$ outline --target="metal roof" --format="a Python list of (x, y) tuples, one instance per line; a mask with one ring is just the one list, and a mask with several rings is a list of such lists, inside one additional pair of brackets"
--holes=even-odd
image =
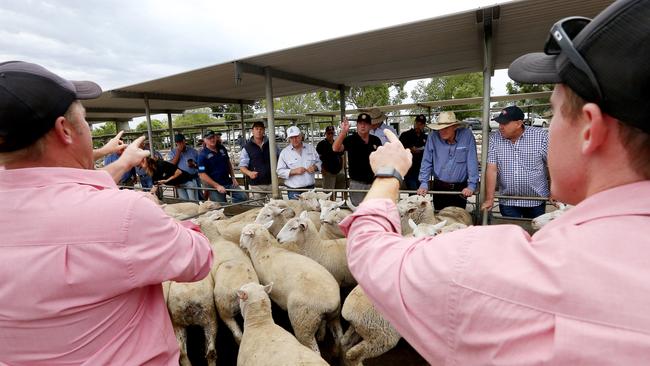
[[(179, 113), (184, 110), (222, 103), (247, 103), (265, 98), (265, 76), (249, 73), (241, 73), (241, 82), (238, 86), (235, 79), (236, 62), (252, 68), (271, 68), (276, 76), (283, 72), (288, 79), (273, 78), (273, 92), (276, 97), (299, 94), (321, 90), (326, 86), (362, 86), (391, 81), (416, 79), (444, 75), (483, 71), (483, 24), (478, 21), (484, 11), (476, 9), (462, 12), (277, 51), (211, 66), (104, 92), (100, 99), (85, 101), (89, 120), (125, 120), (144, 115), (144, 95), (148, 97), (152, 113)], [(512, 61), (522, 54), (541, 50), (552, 24), (563, 17), (574, 15), (593, 17), (614, 1), (608, 0), (522, 0), (489, 7), (493, 15), (492, 25), (493, 69), (507, 68)], [(316, 81), (318, 85), (302, 83)]]

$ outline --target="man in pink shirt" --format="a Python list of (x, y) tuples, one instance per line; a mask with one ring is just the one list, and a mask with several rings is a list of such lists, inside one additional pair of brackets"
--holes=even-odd
[(616, 1), (591, 22), (582, 18), (567, 18), (554, 25), (544, 53), (526, 55), (513, 62), (508, 73), (512, 79), (522, 82), (556, 83), (551, 100), (553, 111), (548, 156), (553, 198), (576, 206), (531, 236), (515, 225), (473, 227), (431, 238), (402, 238), (400, 234), (400, 218), (395, 204), (400, 182), (392, 176), (407, 173), (412, 157), (395, 136), (369, 158), (378, 178), (357, 211), (340, 224), (348, 236), (348, 260), (351, 271), (377, 308), (432, 365), (642, 365), (650, 360), (650, 206), (650, 87), (650, 3), (646, 0)]
[(149, 154), (138, 147), (143, 137), (127, 147), (121, 157), (108, 171), (95, 171), (90, 129), (80, 99), (98, 98), (102, 91), (96, 83), (68, 81), (35, 64), (14, 61), (0, 63), (0, 164), (6, 168), (0, 171), (0, 230), (3, 234), (0, 245), (0, 365), (178, 365), (179, 351), (162, 293), (161, 281), (196, 281), (209, 274), (212, 256), (208, 240), (201, 234), (187, 228), (165, 215), (162, 210), (142, 193), (118, 190), (114, 180)]

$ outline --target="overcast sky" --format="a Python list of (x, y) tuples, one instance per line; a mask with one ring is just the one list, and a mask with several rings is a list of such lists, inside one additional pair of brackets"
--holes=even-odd
[[(412, 0), (374, 1), (359, 0), (288, 1), (144, 0), (0, 0), (0, 61), (21, 60), (38, 63), (69, 79), (97, 81), (104, 90), (111, 89), (236, 59), (314, 42), (494, 4), (497, 0), (416, 1)], [(497, 72), (493, 82), (493, 95), (505, 94), (506, 72)]]

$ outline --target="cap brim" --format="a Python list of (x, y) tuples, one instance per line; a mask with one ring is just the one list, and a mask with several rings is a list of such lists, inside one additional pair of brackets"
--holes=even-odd
[(557, 55), (547, 55), (543, 53), (530, 53), (520, 57), (511, 63), (508, 70), (508, 76), (513, 80), (517, 82), (524, 83), (554, 84), (562, 82), (556, 67)]
[(76, 95), (77, 99), (85, 100), (98, 98), (102, 93), (101, 87), (97, 84), (91, 81), (71, 81), (74, 86), (76, 91)]

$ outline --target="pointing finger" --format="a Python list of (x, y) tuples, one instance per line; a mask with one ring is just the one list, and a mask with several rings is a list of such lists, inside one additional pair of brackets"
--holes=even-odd
[(397, 136), (391, 131), (387, 129), (384, 132), (387, 139), (390, 143), (394, 143), (399, 145), (399, 146), (403, 147), (402, 143), (401, 142)]

